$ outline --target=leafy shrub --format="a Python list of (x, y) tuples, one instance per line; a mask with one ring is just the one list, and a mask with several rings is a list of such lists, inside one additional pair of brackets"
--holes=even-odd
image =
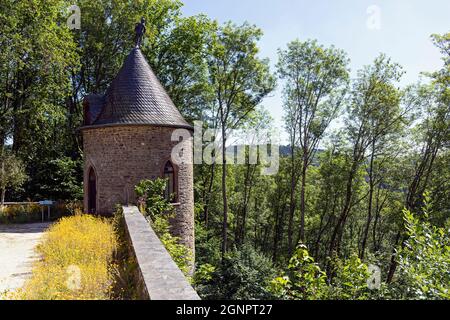
[(327, 278), (325, 273), (321, 270), (319, 266), (310, 255), (305, 245), (301, 244), (297, 248), (289, 262), (287, 274), (276, 278), (270, 283), (270, 290), (277, 298), (284, 299), (292, 299), (313, 300), (326, 298), (328, 293), (328, 287), (326, 281)]
[(4, 224), (11, 223), (24, 223), (36, 221), (41, 221), (42, 218), (41, 213), (41, 207), (37, 204), (32, 203), (30, 204), (9, 204), (6, 206), (0, 207), (0, 223)]
[(143, 180), (136, 185), (135, 190), (139, 198), (140, 210), (147, 218), (161, 241), (173, 259), (184, 274), (190, 280), (189, 275), (191, 271), (193, 263), (193, 258), (189, 249), (179, 242), (179, 238), (170, 234), (170, 219), (173, 218), (173, 207), (164, 196), (167, 180), (158, 178), (154, 180)]
[(221, 260), (221, 252), (218, 248), (222, 247), (220, 239), (214, 235), (214, 230), (205, 228), (203, 223), (196, 221), (195, 224), (195, 240), (196, 260), (196, 264), (202, 265), (207, 264), (218, 265)]
[(138, 183), (135, 187), (135, 191), (138, 197), (141, 211), (145, 213), (145, 215), (149, 216), (153, 218), (158, 215), (173, 211), (172, 205), (168, 202), (164, 196), (167, 180), (158, 178), (154, 180), (143, 180)]
[(332, 263), (332, 267), (334, 275), (331, 285), (328, 283), (326, 274), (314, 260), (310, 255), (305, 245), (301, 244), (296, 250), (290, 260), (286, 274), (276, 278), (270, 283), (270, 290), (277, 298), (284, 299), (319, 300), (320, 299), (366, 299), (370, 298), (371, 294), (367, 286), (367, 281), (370, 275), (368, 268), (356, 255), (352, 255), (349, 259), (343, 260), (335, 259)]
[(428, 201), (426, 201), (422, 219), (416, 216), (406, 209), (404, 211), (404, 219), (408, 237), (404, 244), (404, 247), (398, 250), (398, 276), (393, 286), (397, 294), (397, 298), (416, 299), (450, 299), (450, 228), (440, 228), (433, 226), (427, 221), (429, 216), (429, 208)]
[(369, 279), (370, 275), (367, 265), (362, 262), (356, 254), (352, 254), (349, 259), (344, 260), (336, 259), (334, 262), (335, 277), (334, 275), (332, 285), (330, 288), (330, 293), (329, 298), (331, 299), (348, 300), (346, 299), (355, 300), (369, 299), (371, 293), (368, 288), (367, 281)]
[(216, 269), (213, 265), (206, 263), (201, 265), (197, 268), (197, 269), (194, 275), (194, 284), (202, 285), (200, 284), (205, 283), (206, 283), (212, 280), (212, 275)]
[(221, 264), (216, 267), (208, 264), (204, 264), (199, 267), (194, 277), (194, 283), (197, 291), (202, 298), (207, 299), (230, 299), (234, 300), (247, 299), (268, 299), (272, 297), (267, 288), (269, 282), (273, 277), (275, 273), (270, 260), (258, 252), (250, 245), (245, 244), (240, 250), (232, 251), (226, 254)]
[(184, 245), (179, 242), (179, 238), (171, 235), (170, 231), (169, 218), (172, 216), (166, 214), (157, 216), (151, 221), (151, 225), (161, 241), (177, 265), (187, 278), (191, 280), (189, 276), (190, 275), (193, 263), (193, 258), (191, 253), (189, 249)]
[(108, 299), (113, 281), (113, 277), (110, 271), (110, 266), (117, 243), (112, 224), (107, 220), (86, 215), (77, 215), (71, 217), (63, 218), (58, 222), (50, 227), (44, 236), (44, 242), (38, 246), (37, 251), (43, 258), (34, 265), (31, 279), (26, 282), (23, 288), (12, 294), (10, 298), (33, 300), (49, 300), (60, 299), (65, 300), (88, 299)]

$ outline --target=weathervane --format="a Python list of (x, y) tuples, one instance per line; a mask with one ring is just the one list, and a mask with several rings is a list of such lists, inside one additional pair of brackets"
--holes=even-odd
[(135, 31), (135, 44), (136, 48), (139, 48), (142, 42), (142, 40), (146, 30), (144, 17), (142, 17), (141, 20), (141, 22), (136, 24)]

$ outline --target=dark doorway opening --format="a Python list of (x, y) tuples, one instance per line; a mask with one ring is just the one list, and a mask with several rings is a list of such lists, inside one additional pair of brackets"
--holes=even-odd
[(96, 214), (97, 193), (96, 182), (96, 178), (95, 171), (91, 167), (89, 171), (88, 182), (88, 212), (92, 214)]
[(176, 193), (175, 176), (175, 171), (173, 166), (171, 162), (167, 161), (164, 167), (164, 177), (167, 181), (165, 192), (165, 196), (166, 200), (172, 203), (175, 203), (177, 197)]

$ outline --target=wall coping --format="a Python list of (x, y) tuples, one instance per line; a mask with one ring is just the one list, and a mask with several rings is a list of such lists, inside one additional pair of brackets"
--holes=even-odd
[(136, 206), (123, 206), (123, 211), (126, 227), (136, 259), (141, 277), (146, 291), (150, 300), (200, 300), (199, 296), (189, 283), (183, 273), (178, 267), (148, 222)]

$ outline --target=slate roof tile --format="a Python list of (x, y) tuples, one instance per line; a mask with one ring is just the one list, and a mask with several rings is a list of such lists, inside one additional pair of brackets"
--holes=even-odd
[[(128, 56), (119, 72), (104, 95), (103, 106), (97, 116), (90, 125), (95, 126), (129, 124), (145, 124), (158, 126), (162, 126), (192, 128), (186, 121), (175, 106), (149, 65), (139, 48), (134, 48)], [(96, 103), (102, 101), (96, 95), (95, 100)]]

